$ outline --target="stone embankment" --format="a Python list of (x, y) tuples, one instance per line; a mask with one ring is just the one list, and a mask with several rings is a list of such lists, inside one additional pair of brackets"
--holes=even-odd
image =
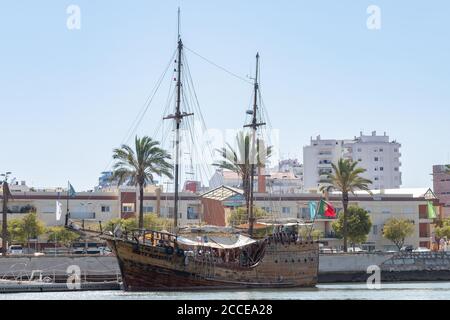
[[(368, 268), (375, 266), (380, 269), (382, 281), (450, 281), (450, 252), (403, 252), (401, 253), (371, 253), (321, 254), (319, 264), (319, 283), (352, 282), (365, 282), (374, 271), (368, 272)], [(9, 257), (0, 257), (0, 279), (7, 280), (25, 281), (29, 280), (34, 271), (33, 279), (41, 278), (54, 283), (65, 283), (74, 271), (78, 269), (81, 282), (89, 283), (94, 282), (120, 282), (120, 273), (116, 258), (112, 256), (44, 256), (37, 257), (27, 256)]]
[(94, 282), (115, 281), (120, 280), (120, 272), (115, 256), (41, 256), (37, 257), (33, 256), (8, 256), (6, 257), (0, 257), (0, 279), (7, 280), (29, 280), (34, 271), (33, 279), (44, 278), (48, 281), (57, 282), (66, 282), (69, 276), (77, 273), (82, 282)]
[(325, 254), (320, 256), (319, 271), (319, 283), (349, 282), (365, 282), (374, 271), (367, 271), (370, 266), (377, 266), (381, 272), (381, 281), (450, 281), (450, 252), (402, 252), (400, 253), (394, 253), (352, 254)]

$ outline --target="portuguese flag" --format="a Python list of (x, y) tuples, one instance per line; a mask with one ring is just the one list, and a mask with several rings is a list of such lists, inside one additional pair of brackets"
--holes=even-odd
[(336, 213), (334, 207), (329, 203), (324, 200), (321, 200), (319, 204), (319, 206), (317, 214), (320, 216), (328, 218), (334, 218), (336, 217)]

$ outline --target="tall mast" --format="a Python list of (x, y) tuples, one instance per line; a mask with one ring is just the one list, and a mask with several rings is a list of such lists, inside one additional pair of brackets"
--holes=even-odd
[(251, 156), (250, 181), (250, 194), (248, 211), (249, 221), (249, 226), (248, 233), (251, 237), (253, 235), (254, 223), (255, 220), (254, 215), (253, 205), (254, 199), (254, 176), (257, 159), (256, 133), (259, 126), (265, 125), (265, 123), (258, 123), (257, 120), (258, 98), (259, 82), (258, 83), (259, 69), (259, 52), (256, 55), (256, 68), (254, 82), (254, 100), (252, 114), (252, 120), (251, 124), (246, 125), (243, 127), (250, 127), (252, 130), (252, 144), (250, 149), (251, 151), (249, 156)]
[(177, 232), (178, 224), (178, 217), (179, 187), (179, 173), (180, 151), (180, 125), (183, 118), (187, 116), (193, 115), (193, 113), (188, 114), (185, 112), (181, 113), (181, 106), (182, 84), (181, 80), (182, 72), (182, 55), (183, 45), (180, 34), (180, 8), (178, 8), (178, 53), (176, 62), (177, 66), (176, 88), (177, 92), (175, 114), (169, 115), (163, 119), (174, 119), (176, 128), (175, 151), (175, 173), (174, 208), (174, 224), (175, 232)]

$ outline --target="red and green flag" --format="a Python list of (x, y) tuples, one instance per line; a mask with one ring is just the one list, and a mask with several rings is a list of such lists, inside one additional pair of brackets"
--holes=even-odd
[(330, 203), (325, 201), (326, 200), (321, 200), (319, 204), (318, 212), (317, 212), (319, 216), (330, 218), (334, 218), (336, 217), (336, 213), (334, 208)]

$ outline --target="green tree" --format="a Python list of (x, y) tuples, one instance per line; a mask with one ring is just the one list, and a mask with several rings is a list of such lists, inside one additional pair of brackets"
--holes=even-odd
[(53, 241), (61, 243), (65, 246), (67, 247), (71, 245), (74, 241), (80, 238), (80, 237), (81, 236), (74, 232), (69, 230), (66, 228), (62, 226), (56, 226), (52, 227), (48, 227), (46, 232), (48, 236), (49, 241)]
[(384, 223), (383, 232), (383, 236), (387, 239), (393, 242), (397, 247), (400, 251), (403, 246), (406, 238), (410, 236), (414, 233), (414, 224), (410, 220), (402, 218), (391, 218)]
[(342, 231), (344, 246), (344, 251), (347, 252), (348, 224), (348, 214), (349, 194), (355, 194), (355, 191), (360, 190), (366, 191), (370, 193), (369, 186), (372, 182), (371, 180), (359, 176), (367, 170), (356, 166), (359, 163), (348, 159), (344, 159), (340, 158), (337, 164), (332, 163), (333, 174), (328, 175), (328, 178), (321, 187), (321, 191), (330, 190), (330, 187), (342, 193), (343, 214)]
[(13, 218), (15, 219), (9, 219), (7, 222), (7, 228), (11, 243), (25, 243), (26, 239), (23, 230), (23, 223), (22, 219), (18, 218)]
[(137, 228), (138, 226), (137, 220), (133, 218), (126, 219), (116, 218), (115, 218), (108, 221), (105, 228), (106, 231), (114, 232), (115, 228), (119, 225), (121, 229), (125, 231), (129, 231)]
[(256, 147), (256, 152), (252, 143), (252, 134), (241, 131), (236, 135), (236, 149), (227, 142), (226, 147), (217, 150), (220, 154), (222, 158), (219, 162), (214, 163), (213, 165), (223, 169), (229, 170), (234, 172), (241, 178), (245, 198), (248, 203), (250, 189), (251, 164), (254, 163), (256, 168), (264, 167), (268, 158), (271, 156), (273, 148), (270, 146), (266, 147), (264, 141), (261, 139), (256, 139), (255, 143)]
[[(440, 220), (439, 219), (435, 225), (435, 229), (434, 230), (436, 238), (439, 240), (445, 238), (450, 239), (450, 218), (445, 218), (447, 219)], [(438, 240), (438, 245), (439, 245), (439, 241)]]
[[(223, 169), (230, 170), (236, 173), (242, 179), (242, 186), (244, 193), (244, 197), (246, 201), (246, 210), (250, 211), (251, 171), (253, 164), (255, 168), (264, 168), (267, 160), (271, 156), (273, 147), (269, 146), (267, 147), (262, 139), (257, 138), (252, 134), (241, 131), (236, 136), (236, 140), (237, 150), (227, 143), (226, 147), (217, 150), (222, 155), (222, 160), (213, 164), (213, 165)], [(254, 212), (252, 217), (248, 217), (250, 222), (254, 222), (257, 218)], [(250, 236), (253, 233), (252, 224), (250, 224), (249, 231)]]
[(28, 214), (24, 217), (22, 221), (22, 225), (24, 236), (29, 247), (29, 239), (36, 239), (41, 235), (45, 233), (45, 226), (43, 222), (37, 218), (37, 214), (34, 212)]
[(7, 228), (9, 235), (11, 243), (26, 243), (29, 247), (29, 239), (34, 239), (45, 233), (45, 227), (43, 222), (37, 218), (37, 213), (33, 212), (26, 215), (22, 218), (9, 219), (7, 223)]
[(153, 183), (154, 179), (154, 175), (172, 177), (171, 171), (174, 167), (167, 161), (172, 158), (166, 151), (159, 147), (159, 142), (154, 140), (147, 136), (140, 138), (136, 136), (134, 150), (129, 145), (123, 145), (119, 148), (113, 149), (113, 159), (116, 160), (113, 169), (112, 179), (117, 180), (120, 185), (126, 181), (128, 184), (138, 186), (139, 190), (139, 228), (143, 228), (144, 222), (143, 218), (144, 214), (143, 210), (144, 188), (148, 183)]
[[(228, 225), (235, 226), (247, 223), (248, 221), (248, 213), (246, 209), (247, 208), (239, 207), (230, 212), (230, 214), (228, 217)], [(268, 213), (264, 210), (258, 207), (254, 207), (254, 213), (255, 219), (262, 219), (267, 217)]]
[[(372, 224), (369, 213), (365, 210), (357, 206), (350, 206), (347, 210), (347, 237), (353, 245), (365, 242), (367, 240), (367, 236), (371, 230)], [(339, 238), (343, 238), (344, 232), (344, 213), (340, 212), (337, 220), (333, 222), (332, 226), (336, 234)]]
[(144, 227), (147, 229), (158, 231), (171, 229), (173, 226), (173, 221), (174, 220), (165, 218), (159, 217), (154, 213), (144, 214)]

